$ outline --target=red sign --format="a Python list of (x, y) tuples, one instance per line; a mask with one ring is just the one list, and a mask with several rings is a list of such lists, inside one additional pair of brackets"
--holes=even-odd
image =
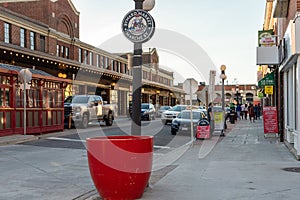
[(278, 127), (277, 112), (277, 108), (275, 107), (263, 107), (263, 116), (264, 128), (264, 132), (265, 134), (274, 133), (278, 133)]
[(208, 125), (206, 126), (197, 126), (197, 130), (196, 137), (197, 139), (201, 139), (210, 138), (210, 126)]

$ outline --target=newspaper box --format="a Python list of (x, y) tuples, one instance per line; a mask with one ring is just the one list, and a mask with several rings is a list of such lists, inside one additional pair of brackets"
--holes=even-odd
[(204, 119), (203, 119), (198, 122), (197, 130), (196, 135), (197, 140), (198, 139), (210, 139), (211, 136), (210, 131), (210, 124), (208, 120)]

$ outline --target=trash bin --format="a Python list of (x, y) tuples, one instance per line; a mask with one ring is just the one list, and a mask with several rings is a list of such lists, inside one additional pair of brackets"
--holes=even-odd
[(196, 138), (197, 139), (210, 139), (211, 137), (210, 129), (210, 125), (209, 121), (205, 119), (201, 119), (198, 123), (197, 127)]
[(233, 124), (235, 123), (235, 114), (234, 113), (230, 113), (229, 116), (230, 123)]

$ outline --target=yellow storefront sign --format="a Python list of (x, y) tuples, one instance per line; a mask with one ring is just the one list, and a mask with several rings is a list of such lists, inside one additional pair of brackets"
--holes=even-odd
[(265, 94), (273, 94), (273, 86), (265, 86)]

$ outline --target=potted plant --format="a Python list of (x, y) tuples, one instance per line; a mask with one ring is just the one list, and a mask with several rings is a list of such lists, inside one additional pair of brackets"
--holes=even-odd
[(141, 197), (148, 183), (152, 169), (153, 151), (153, 136), (131, 136), (126, 135), (122, 136), (104, 136), (91, 138), (87, 138), (87, 149), (89, 169), (94, 184), (100, 195), (104, 199), (137, 199)]

